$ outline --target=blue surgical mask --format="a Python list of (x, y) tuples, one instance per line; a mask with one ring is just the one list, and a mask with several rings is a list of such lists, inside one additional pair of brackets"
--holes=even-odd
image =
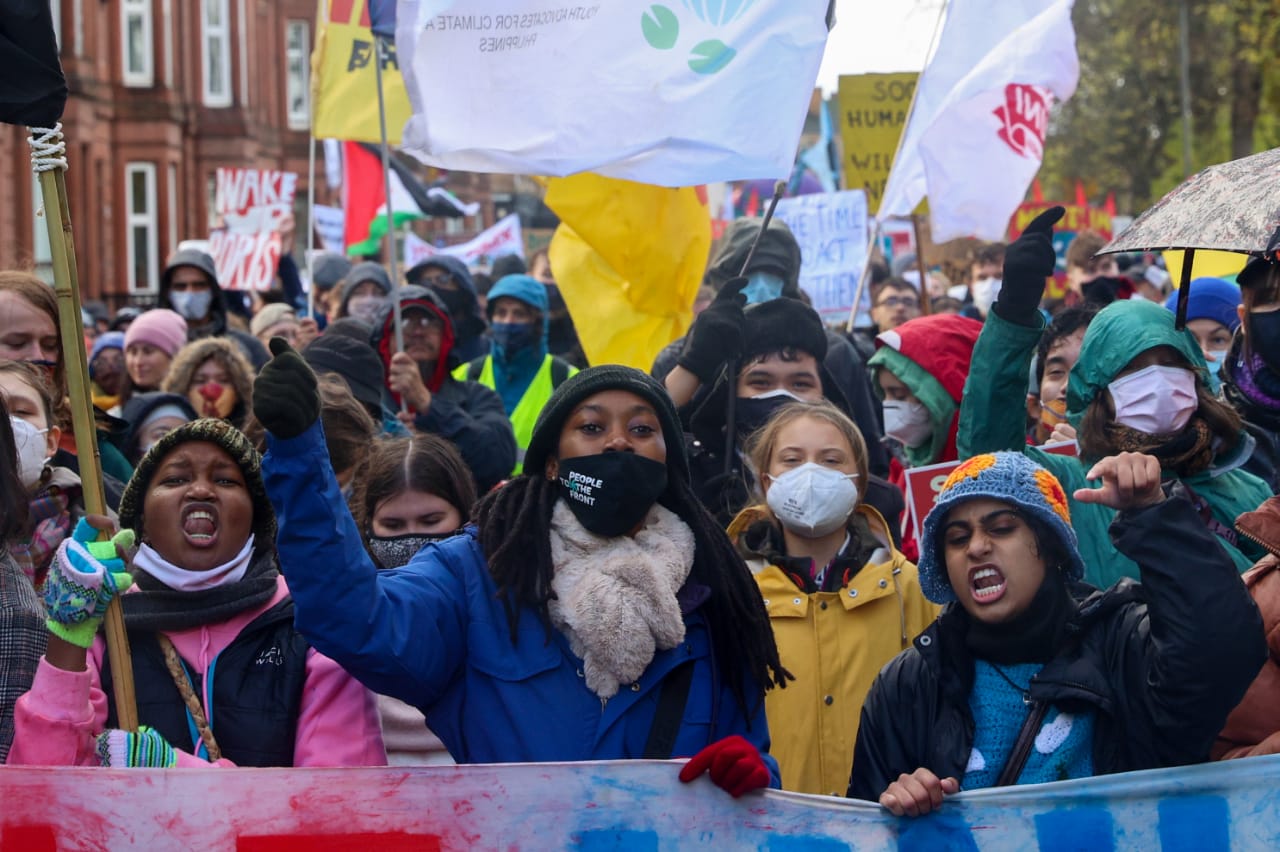
[(533, 345), (536, 341), (534, 323), (495, 323), (490, 326), (491, 338), (508, 356)]
[(770, 301), (779, 298), (782, 294), (784, 283), (780, 277), (770, 272), (757, 271), (752, 273), (748, 276), (748, 282), (741, 291), (746, 298), (748, 305)]
[(1229, 350), (1222, 350), (1220, 351), (1212, 351), (1209, 353), (1213, 360), (1206, 359), (1206, 364), (1210, 378), (1210, 390), (1216, 394), (1220, 386), (1221, 379), (1220, 374), (1223, 363), (1229, 356)]
[(212, 290), (203, 290), (199, 291), (174, 291), (169, 293), (169, 298), (174, 310), (185, 319), (189, 321), (196, 321), (204, 319), (208, 315), (213, 295)]

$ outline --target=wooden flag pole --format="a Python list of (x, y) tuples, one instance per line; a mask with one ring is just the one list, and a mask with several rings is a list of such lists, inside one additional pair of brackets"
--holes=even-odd
[[(107, 511), (90, 389), (77, 269), (64, 173), (66, 168), (65, 145), (59, 124), (52, 129), (33, 128), (28, 141), (32, 149), (32, 164), (38, 174), (43, 201), (43, 209), (51, 250), (59, 319), (59, 337), (65, 366), (85, 507), (88, 514), (106, 515)], [(105, 635), (111, 669), (118, 728), (130, 731), (137, 730), (138, 720), (130, 651), (118, 595), (109, 605), (104, 622)]]

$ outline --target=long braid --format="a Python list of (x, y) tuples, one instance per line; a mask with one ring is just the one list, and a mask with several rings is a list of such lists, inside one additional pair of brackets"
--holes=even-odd
[[(765, 690), (792, 677), (781, 664), (771, 625), (758, 588), (731, 542), (682, 477), (673, 476), (660, 502), (688, 524), (695, 539), (695, 557), (689, 580), (707, 586), (713, 593), (702, 606), (720, 675), (749, 719)], [(520, 606), (533, 608), (549, 636), (551, 629), (548, 606), (554, 569), (548, 533), (557, 496), (556, 486), (540, 476), (517, 477), (479, 502), (475, 514), (480, 543), (507, 616), (512, 642), (516, 642)]]
[(520, 606), (528, 606), (536, 612), (549, 637), (551, 629), (548, 602), (553, 595), (551, 583), (554, 572), (551, 554), (549, 531), (556, 496), (554, 485), (541, 477), (527, 475), (518, 477), (483, 498), (475, 508), (475, 521), (479, 530), (479, 544), (487, 560), (489, 572), (504, 606), (513, 645), (516, 641)]

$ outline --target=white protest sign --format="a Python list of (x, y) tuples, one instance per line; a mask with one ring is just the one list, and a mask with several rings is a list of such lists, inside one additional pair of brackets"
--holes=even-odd
[(216, 173), (215, 214), (220, 227), (211, 232), (210, 249), (216, 265), (220, 286), (232, 290), (267, 290), (274, 279), (281, 250), (280, 228), (291, 214), (298, 177), (296, 173), (255, 169), (219, 168)]
[(313, 211), (315, 230), (324, 251), (341, 254), (344, 250), (344, 240), (345, 212), (342, 208), (319, 205), (315, 205)]
[(782, 177), (790, 174), (827, 39), (829, 0), (738, 0), (734, 2), (582, 3), (540, 4), (519, 0), (399, 0), (395, 47), (413, 112), (404, 130), (402, 148), (432, 166), (461, 171), (562, 176), (583, 171), (665, 186), (684, 186), (727, 180)]
[(812, 298), (813, 305), (825, 322), (848, 318), (861, 273), (866, 261), (868, 217), (866, 194), (861, 189), (829, 193), (813, 194), (781, 199), (774, 216), (788, 225), (800, 246), (802, 262), (798, 285)]
[(404, 243), (404, 261), (406, 269), (411, 269), (416, 265), (436, 255), (447, 255), (460, 259), (469, 266), (491, 261), (495, 257), (507, 254), (524, 255), (522, 231), (518, 215), (510, 214), (468, 242), (458, 245), (438, 248), (412, 234), (407, 234)]

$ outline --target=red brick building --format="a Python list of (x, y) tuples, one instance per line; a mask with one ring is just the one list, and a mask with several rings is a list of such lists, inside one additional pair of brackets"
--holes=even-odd
[[(305, 205), (308, 153), (309, 62), (316, 4), (311, 0), (52, 0), (70, 96), (63, 119), (69, 165), (66, 175), (81, 283), (86, 298), (101, 298), (113, 307), (154, 294), (163, 261), (182, 239), (206, 237), (215, 169), (230, 165), (291, 170), (299, 173), (299, 210)], [(0, 207), (0, 267), (33, 266), (48, 277), (48, 254), (24, 129), (0, 125), (0, 181), (11, 189)]]

